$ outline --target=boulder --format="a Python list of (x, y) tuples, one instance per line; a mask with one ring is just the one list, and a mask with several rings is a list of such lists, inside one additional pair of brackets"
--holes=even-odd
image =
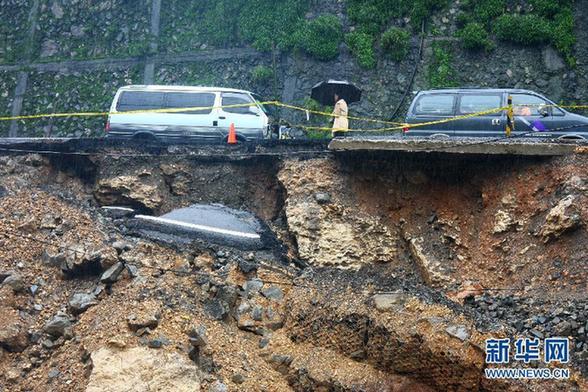
[(199, 370), (196, 365), (183, 356), (177, 353), (169, 353), (159, 350), (155, 350), (144, 347), (135, 347), (130, 349), (122, 350), (107, 348), (102, 348), (92, 353), (91, 358), (93, 366), (86, 392), (108, 392), (129, 391), (138, 392), (161, 391), (191, 392), (200, 390)]
[(5, 278), (1, 285), (4, 285), (9, 287), (16, 293), (23, 292), (26, 290), (26, 286), (23, 279), (19, 274), (15, 273), (12, 274)]
[(539, 234), (545, 244), (546, 243), (562, 236), (564, 233), (572, 231), (580, 227), (582, 224), (581, 216), (576, 205), (576, 198), (572, 194), (558, 201), (558, 204), (549, 211), (541, 228)]
[(53, 318), (46, 323), (43, 329), (46, 333), (56, 338), (60, 337), (64, 335), (67, 329), (69, 329), (72, 325), (69, 315), (63, 312), (58, 312)]
[(129, 328), (133, 331), (138, 331), (139, 329), (146, 328), (154, 329), (158, 326), (161, 315), (161, 309), (159, 303), (152, 301), (148, 301), (143, 303), (137, 308), (135, 312), (128, 316), (127, 321)]
[(263, 296), (264, 296), (269, 299), (276, 301), (280, 301), (283, 299), (284, 295), (282, 289), (276, 286), (270, 286), (270, 287), (262, 289), (261, 291)]
[(87, 310), (90, 307), (98, 303), (96, 298), (93, 293), (87, 294), (89, 293), (75, 293), (69, 301), (68, 305), (71, 312), (75, 314), (80, 314)]
[(157, 185), (144, 182), (142, 179), (136, 176), (118, 176), (118, 177), (103, 179), (99, 181), (94, 193), (95, 198), (103, 205), (139, 205), (150, 210), (158, 209), (163, 204), (163, 198)]
[(17, 311), (9, 308), (2, 307), (0, 310), (1, 317), (0, 318), (0, 346), (8, 350), (8, 351), (19, 352), (23, 351), (28, 345), (28, 334), (23, 321), (19, 316)]
[(377, 310), (384, 312), (392, 310), (400, 306), (404, 305), (408, 298), (406, 295), (401, 292), (394, 293), (378, 294), (373, 296), (374, 304)]
[(107, 270), (103, 273), (100, 279), (102, 283), (113, 283), (117, 281), (120, 275), (123, 271), (125, 267), (123, 263), (122, 262), (118, 262), (112, 266)]

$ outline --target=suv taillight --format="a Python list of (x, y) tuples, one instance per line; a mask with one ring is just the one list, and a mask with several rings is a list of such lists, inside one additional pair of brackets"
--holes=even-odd
[(105, 132), (108, 133), (110, 130), (110, 122), (111, 121), (107, 120), (105, 128)]

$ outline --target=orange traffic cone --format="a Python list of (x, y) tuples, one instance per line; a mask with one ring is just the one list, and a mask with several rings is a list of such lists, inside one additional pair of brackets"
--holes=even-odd
[(227, 139), (228, 144), (237, 144), (236, 132), (234, 123), (231, 123), (229, 128), (228, 141)]

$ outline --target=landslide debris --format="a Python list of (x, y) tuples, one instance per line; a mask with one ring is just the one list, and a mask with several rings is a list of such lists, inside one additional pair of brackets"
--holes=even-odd
[[(212, 391), (237, 390), (444, 391), (477, 390), (581, 391), (585, 386), (587, 304), (580, 284), (586, 272), (580, 258), (585, 256), (586, 180), (576, 174), (587, 164), (582, 157), (519, 164), (513, 175), (511, 165), (490, 162), (446, 175), (447, 167), (432, 169), (430, 163), (359, 158), (285, 159), (281, 162), (205, 162), (162, 156), (161, 161), (97, 160), (95, 183), (42, 158), (25, 156), (5, 158), (0, 174), (3, 190), (0, 200), (0, 282), (0, 391), (65, 391), (177, 389)], [(196, 241), (179, 247), (131, 236), (125, 229), (124, 216), (104, 211), (95, 196), (101, 180), (135, 175), (150, 166), (150, 174), (140, 178), (163, 192), (159, 213), (198, 202), (221, 202), (232, 207), (248, 209), (264, 219), (288, 248), (289, 266), (272, 251), (246, 251)], [(492, 382), (483, 378), (483, 340), (488, 337), (536, 336), (535, 331), (549, 337), (556, 333), (573, 337), (572, 380), (546, 383)], [(428, 267), (419, 265), (409, 241), (415, 238), (425, 256), (439, 263), (435, 272), (440, 280), (426, 279)], [(509, 273), (521, 256), (537, 266)], [(505, 211), (511, 218), (495, 233), (497, 211)], [(168, 166), (177, 165), (181, 186), (169, 187), (175, 169)], [(498, 282), (515, 291), (489, 291)], [(545, 243), (542, 228), (557, 228)], [(571, 195), (575, 201), (559, 209), (560, 201)], [(215, 171), (240, 175), (231, 180), (222, 175), (214, 176)], [(539, 166), (550, 175), (543, 177), (533, 176)], [(508, 184), (500, 189), (492, 185), (498, 179)], [(482, 242), (491, 238), (500, 248)], [(310, 223), (318, 215), (318, 230)]]

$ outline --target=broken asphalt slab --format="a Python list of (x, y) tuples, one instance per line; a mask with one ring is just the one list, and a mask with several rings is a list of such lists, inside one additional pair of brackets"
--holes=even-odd
[(266, 234), (266, 230), (258, 219), (252, 214), (245, 211), (232, 209), (218, 204), (211, 205), (193, 205), (189, 207), (175, 210), (159, 217), (144, 215), (137, 215), (129, 221), (129, 227), (139, 234), (156, 240), (175, 241), (185, 243), (195, 239), (199, 239), (218, 244), (230, 246), (242, 249), (259, 249), (265, 247), (263, 238)]

